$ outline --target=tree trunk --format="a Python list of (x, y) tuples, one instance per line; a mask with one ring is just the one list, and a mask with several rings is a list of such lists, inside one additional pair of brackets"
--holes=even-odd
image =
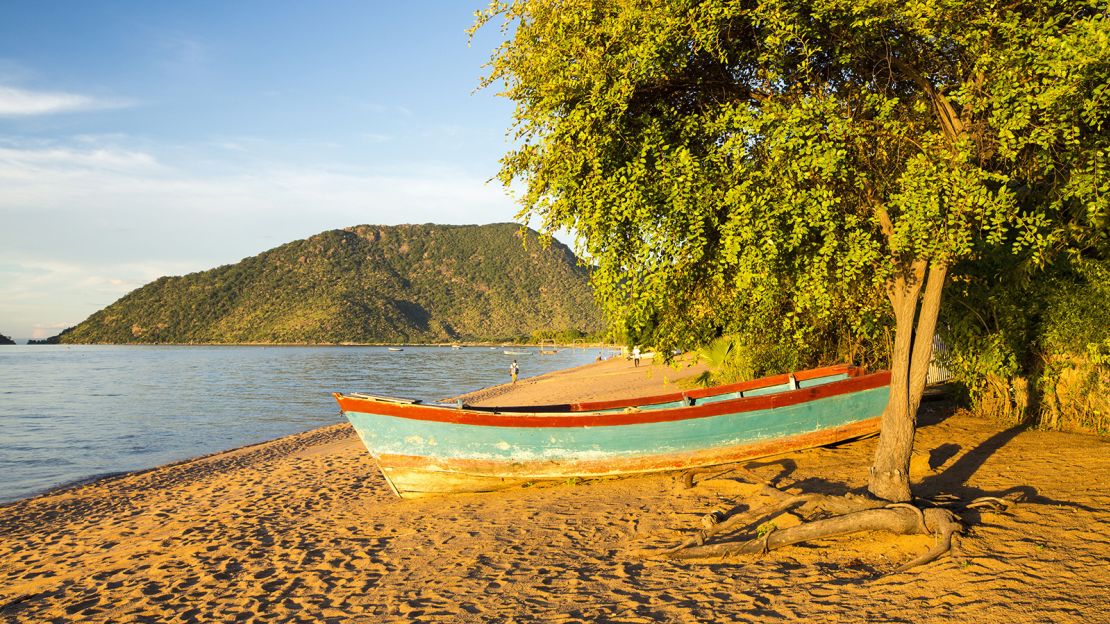
[(918, 317), (910, 365), (909, 390), (909, 412), (915, 421), (927, 380), (928, 371), (933, 352), (933, 344), (948, 265), (942, 262), (930, 266), (920, 311)]
[(910, 368), (914, 337), (914, 324), (925, 264), (916, 262), (911, 276), (897, 278), (891, 288), (890, 299), (894, 309), (896, 324), (895, 338), (891, 366), (890, 394), (887, 406), (881, 417), (879, 441), (870, 474), (869, 491), (879, 498), (896, 502), (910, 501), (912, 497), (909, 485), (909, 466), (915, 431), (915, 419), (910, 410)]

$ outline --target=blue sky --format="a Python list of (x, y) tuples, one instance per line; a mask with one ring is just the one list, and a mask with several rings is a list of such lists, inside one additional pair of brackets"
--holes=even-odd
[(483, 2), (441, 1), (391, 3), (338, 1), (135, 2), (39, 1), (0, 3), (0, 333), (20, 338), (51, 336), (160, 275), (177, 275), (234, 262), (283, 243), (330, 229), (365, 223), (486, 223), (512, 220), (517, 209), (498, 183), (490, 182), (506, 149), (512, 106), (489, 90), (475, 92), (490, 52), (502, 34), (490, 26), (469, 47), (466, 31)]

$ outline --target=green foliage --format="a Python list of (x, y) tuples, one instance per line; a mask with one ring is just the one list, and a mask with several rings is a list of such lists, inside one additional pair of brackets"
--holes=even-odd
[(1110, 261), (1076, 260), (1072, 265), (1074, 272), (1065, 286), (1053, 290), (1048, 296), (1038, 348), (1043, 367), (1036, 384), (1042, 396), (1042, 409), (1038, 415), (1040, 424), (1052, 429), (1072, 429), (1110, 433), (1110, 304)]
[(1110, 339), (1095, 347), (1099, 352), (1094, 356), (1049, 357), (1037, 382), (1041, 397), (1041, 408), (1037, 416), (1039, 426), (1050, 429), (1095, 432), (1105, 435), (1110, 434), (1110, 368), (1105, 357), (1110, 350)]
[(761, 524), (757, 527), (756, 534), (756, 538), (762, 538), (778, 529), (774, 522), (769, 521)]
[(538, 327), (597, 332), (603, 327), (588, 284), (588, 274), (569, 249), (555, 241), (545, 247), (536, 234), (512, 223), (483, 226), (402, 225), (389, 227), (365, 225), (327, 232), (287, 244), (235, 264), (180, 277), (163, 277), (129, 294), (60, 336), (65, 343), (321, 343), (444, 342), (460, 340), (516, 340)]
[(698, 359), (707, 365), (708, 370), (699, 375), (695, 380), (697, 384), (706, 387), (753, 378), (748, 361), (742, 352), (736, 336), (723, 336), (712, 341), (697, 350)]
[(1030, 349), (1035, 339), (1034, 320), (1044, 312), (1044, 291), (1031, 292), (1044, 282), (1033, 281), (1008, 252), (984, 254), (976, 263), (964, 262), (953, 268), (954, 276), (948, 288), (948, 304), (942, 312), (938, 330), (948, 349), (941, 354), (942, 362), (953, 376), (953, 380), (962, 383), (967, 389), (973, 405), (980, 413), (1010, 422), (1020, 421), (1025, 418), (1024, 409), (1018, 410), (1017, 402), (1023, 402), (1012, 392), (1012, 380), (1026, 377), (1020, 374), (1030, 358)]
[(1077, 257), (1039, 270), (999, 256), (992, 262), (964, 268), (950, 292), (951, 307), (944, 314), (941, 326), (942, 336), (950, 348), (944, 363), (969, 390), (976, 411), (1012, 422), (1032, 418), (1043, 427), (1059, 429), (1106, 430), (1110, 424), (1110, 368), (1106, 356), (1110, 348), (1110, 261)]
[(1110, 336), (1101, 342), (1089, 343), (1087, 347), (1087, 356), (1089, 361), (1094, 365), (1110, 369)]
[(1068, 280), (1058, 280), (1058, 286), (1052, 289), (1047, 298), (1041, 347), (1047, 353), (1056, 355), (1069, 354), (1088, 354), (1098, 361), (1103, 344), (1110, 339), (1110, 260), (1100, 262), (1081, 259), (1069, 264), (1073, 272)]
[(748, 380), (772, 374), (787, 372), (801, 368), (799, 351), (779, 344), (753, 343), (740, 336), (733, 335), (720, 337), (701, 347), (696, 352), (699, 360), (707, 364), (709, 370), (698, 376), (695, 382), (705, 387)]
[[(975, 262), (990, 249), (1020, 252), (1030, 264), (1045, 265), (1060, 248), (1094, 243), (1107, 236), (1109, 69), (1107, 57), (1108, 24), (1102, 2), (1049, 0), (1006, 4), (990, 1), (890, 2), (886, 0), (615, 2), (588, 0), (521, 0), (492, 3), (475, 27), (500, 17), (512, 39), (493, 54), (488, 81), (515, 102), (515, 148), (502, 160), (501, 181), (521, 189), (522, 219), (538, 218), (546, 231), (565, 227), (577, 233), (579, 253), (598, 262), (593, 279), (605, 309), (635, 343), (690, 349), (724, 335), (747, 335), (754, 342), (794, 348), (807, 365), (845, 351), (870, 360), (890, 342), (889, 286), (919, 266)], [(1000, 351), (993, 366), (1002, 367), (1008, 356)]]

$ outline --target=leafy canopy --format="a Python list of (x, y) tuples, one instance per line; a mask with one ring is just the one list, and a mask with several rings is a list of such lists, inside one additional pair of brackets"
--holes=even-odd
[(830, 329), (875, 337), (889, 321), (888, 291), (893, 281), (927, 265), (949, 266), (993, 246), (1005, 246), (1040, 264), (1061, 248), (1077, 249), (1106, 243), (1107, 201), (1108, 24), (1103, 3), (1086, 0), (1029, 2), (844, 0), (686, 1), (519, 0), (491, 3), (474, 28), (500, 18), (509, 40), (494, 53), (486, 80), (515, 102), (515, 148), (502, 160), (501, 181), (521, 183), (522, 218), (538, 217), (545, 229), (569, 228), (578, 234), (578, 251), (599, 263), (593, 279), (611, 318), (622, 320), (633, 342), (649, 337), (662, 347), (690, 347), (727, 333), (755, 333), (805, 346)]

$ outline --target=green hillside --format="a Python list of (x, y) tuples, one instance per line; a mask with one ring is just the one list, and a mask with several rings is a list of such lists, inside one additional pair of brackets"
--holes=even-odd
[(450, 226), (432, 224), (391, 226), (364, 225), (326, 232), (276, 248), (234, 264), (179, 277), (164, 277), (132, 292), (59, 336), (62, 343), (315, 343), (440, 342), (460, 340), (511, 340), (541, 329), (599, 331), (603, 325), (588, 282), (588, 275), (569, 248), (555, 241), (545, 250), (531, 230), (525, 247), (518, 225)]

